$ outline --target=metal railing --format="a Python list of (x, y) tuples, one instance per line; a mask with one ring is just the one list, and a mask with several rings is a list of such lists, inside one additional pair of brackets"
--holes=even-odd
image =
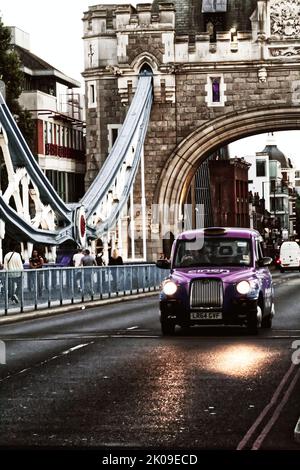
[(126, 296), (138, 293), (154, 291), (158, 289), (161, 282), (166, 276), (166, 271), (160, 270), (153, 264), (139, 264), (135, 265), (112, 266), (106, 267), (87, 267), (77, 268), (71, 267), (57, 268), (47, 267), (35, 270), (31, 269), (20, 272), (12, 272), (0, 271), (0, 315), (6, 315), (12, 313), (24, 312), (64, 305), (69, 305), (94, 300), (106, 299), (119, 296)]

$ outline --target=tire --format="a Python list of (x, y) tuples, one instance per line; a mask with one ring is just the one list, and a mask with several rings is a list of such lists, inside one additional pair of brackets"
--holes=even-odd
[(274, 303), (272, 303), (271, 309), (271, 313), (269, 315), (262, 319), (262, 322), (261, 327), (264, 328), (268, 329), (272, 328), (272, 321), (275, 314), (275, 312)]
[[(253, 335), (257, 335), (258, 333), (258, 329), (259, 329), (261, 325), (261, 321), (258, 320), (258, 315), (259, 311), (258, 310), (254, 312), (251, 312), (251, 314), (249, 314), (247, 322), (247, 327), (249, 334)], [(257, 309), (261, 310), (260, 311), (260, 317), (262, 314), (262, 310), (260, 306), (258, 304)]]
[(280, 270), (281, 273), (284, 273), (285, 271), (285, 269), (281, 267)]
[(269, 329), (272, 328), (272, 316), (270, 315), (267, 316), (262, 319), (262, 322), (261, 327), (265, 329)]
[(171, 321), (166, 319), (162, 319), (161, 322), (161, 330), (163, 335), (166, 336), (170, 336), (174, 335), (175, 331), (175, 324)]
[(258, 330), (257, 321), (250, 320), (249, 322), (248, 320), (247, 327), (248, 333), (252, 335), (256, 335), (258, 334)]

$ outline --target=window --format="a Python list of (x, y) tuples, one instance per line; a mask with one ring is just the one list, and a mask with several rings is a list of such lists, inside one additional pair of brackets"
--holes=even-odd
[(48, 122), (46, 121), (44, 121), (44, 143), (47, 144), (48, 142)]
[(84, 193), (84, 174), (79, 173), (75, 173), (65, 172), (53, 170), (46, 170), (46, 175), (48, 179), (52, 185), (65, 202), (78, 202)]
[(60, 145), (61, 144), (60, 133), (60, 125), (56, 125), (56, 141), (57, 145)]
[(225, 95), (226, 87), (224, 80), (222, 75), (210, 75), (207, 79), (207, 84), (205, 87), (207, 94), (205, 100), (209, 106), (224, 106), (227, 99)]
[(53, 143), (52, 136), (52, 123), (48, 122), (47, 125), (47, 143)]
[(180, 239), (176, 245), (176, 250), (174, 258), (174, 266), (180, 268), (180, 267), (215, 266), (222, 266), (226, 265), (231, 266), (251, 266), (251, 249), (249, 239), (237, 238), (226, 238), (210, 237), (212, 236), (203, 238), (200, 248), (199, 245), (199, 240), (192, 240), (186, 241)]
[(96, 93), (96, 83), (95, 81), (93, 82), (88, 82), (88, 94), (87, 92), (88, 98), (88, 107), (91, 108), (96, 107), (96, 100), (97, 102)]
[(67, 128), (65, 128), (65, 143), (66, 147), (70, 147), (70, 144), (69, 139), (70, 141), (69, 133), (69, 129)]
[(266, 161), (264, 160), (257, 160), (256, 163), (256, 176), (258, 177), (262, 177), (266, 176)]
[(92, 83), (92, 85), (90, 85), (90, 92), (91, 102), (95, 102), (95, 87)]
[(220, 101), (220, 77), (216, 77), (212, 79), (212, 101), (215, 103), (219, 103)]
[(227, 0), (202, 0), (202, 13), (221, 12), (226, 12), (227, 10)]
[(281, 211), (285, 211), (284, 204), (283, 198), (277, 197), (273, 198), (272, 197), (270, 201), (271, 203), (271, 212)]
[(108, 126), (108, 151), (110, 152), (118, 136), (119, 131), (121, 127), (121, 125), (119, 124), (111, 124), (109, 125)]

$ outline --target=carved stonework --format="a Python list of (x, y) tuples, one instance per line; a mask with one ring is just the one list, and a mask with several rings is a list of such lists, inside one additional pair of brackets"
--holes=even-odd
[(265, 67), (263, 67), (258, 70), (258, 78), (261, 83), (265, 83), (267, 79), (267, 71)]
[(272, 35), (289, 38), (299, 37), (300, 33), (300, 0), (273, 0), (270, 6), (271, 32)]
[(123, 71), (117, 66), (109, 65), (107, 65), (105, 69), (111, 73), (116, 76), (120, 76), (123, 75)]
[(284, 47), (282, 48), (270, 48), (270, 52), (271, 56), (276, 57), (284, 56), (287, 57), (292, 56), (296, 56), (300, 55), (300, 47)]

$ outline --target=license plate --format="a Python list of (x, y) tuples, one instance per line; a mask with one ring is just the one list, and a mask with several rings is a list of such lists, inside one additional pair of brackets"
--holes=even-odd
[(192, 320), (221, 320), (222, 318), (222, 312), (191, 312), (191, 314), (190, 316)]

